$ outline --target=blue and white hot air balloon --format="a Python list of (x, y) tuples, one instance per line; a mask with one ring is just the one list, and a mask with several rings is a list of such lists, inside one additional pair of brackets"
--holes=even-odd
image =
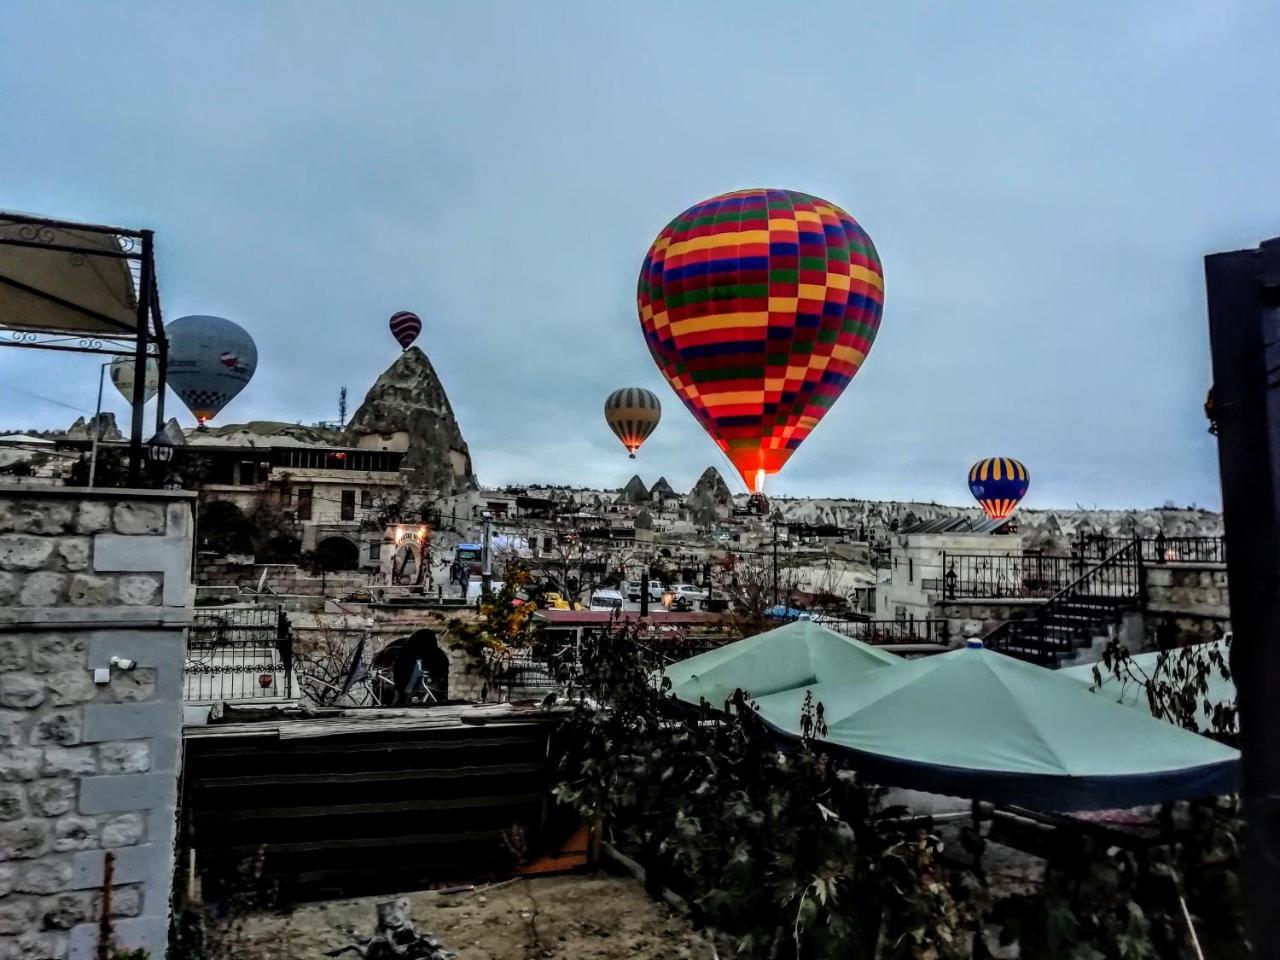
[(191, 315), (176, 319), (165, 328), (169, 341), (167, 369), (167, 381), (202, 426), (224, 408), (250, 381), (257, 367), (257, 348), (251, 336), (236, 323), (221, 317), (202, 315)]

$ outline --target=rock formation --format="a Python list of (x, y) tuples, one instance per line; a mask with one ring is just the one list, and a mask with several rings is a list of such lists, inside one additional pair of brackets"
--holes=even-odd
[(425, 353), (417, 347), (410, 347), (379, 377), (346, 427), (345, 442), (351, 445), (378, 448), (380, 439), (391, 449), (407, 449), (400, 468), (411, 493), (431, 497), (453, 496), (478, 490), (478, 484), (473, 472), (470, 454), (440, 380)]
[(648, 502), (650, 495), (647, 487), (638, 475), (633, 475), (621, 492), (615, 502), (629, 504), (636, 504)]
[(665, 477), (660, 477), (658, 481), (649, 489), (648, 493), (649, 499), (661, 502), (678, 499), (678, 496), (668, 482)]
[(304, 426), (300, 424), (272, 421), (255, 420), (244, 423), (231, 423), (208, 427), (196, 434), (197, 441), (205, 437), (240, 446), (281, 446), (304, 445), (331, 446), (340, 445), (343, 441), (341, 431), (321, 426)]
[[(114, 413), (104, 411), (97, 415), (97, 420), (100, 440), (110, 442), (123, 440), (124, 436), (118, 427)], [(79, 417), (68, 429), (65, 435), (67, 439), (88, 440), (92, 439), (93, 435), (94, 418)]]
[(715, 467), (708, 467), (700, 477), (685, 500), (685, 508), (696, 523), (704, 525), (714, 522), (718, 519), (726, 519), (731, 515), (733, 506), (732, 494), (724, 479)]

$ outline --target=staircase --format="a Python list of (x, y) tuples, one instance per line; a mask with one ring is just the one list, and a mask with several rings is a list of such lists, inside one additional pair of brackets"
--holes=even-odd
[(1074, 581), (1049, 598), (1031, 619), (1006, 621), (987, 634), (983, 640), (985, 647), (1027, 661), (1054, 668), (1074, 655), (1076, 651), (1110, 635), (1124, 613), (1139, 606), (1143, 597), (1144, 577), (1140, 542), (1134, 539), (1108, 555)]

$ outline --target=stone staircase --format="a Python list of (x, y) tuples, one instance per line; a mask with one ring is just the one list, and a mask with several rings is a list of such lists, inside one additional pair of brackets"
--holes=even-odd
[(1054, 595), (1029, 619), (1005, 621), (986, 635), (984, 645), (999, 652), (1045, 666), (1056, 667), (1088, 648), (1097, 653), (1115, 633), (1126, 613), (1141, 607), (1144, 579), (1140, 544), (1137, 540), (1124, 544)]

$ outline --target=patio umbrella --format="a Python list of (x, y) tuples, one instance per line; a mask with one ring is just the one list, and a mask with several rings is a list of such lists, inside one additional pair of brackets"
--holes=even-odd
[(1237, 785), (1239, 752), (1090, 693), (1087, 687), (1056, 672), (986, 650), (975, 640), (969, 648), (893, 665), (891, 669), (846, 670), (837, 681), (831, 671), (814, 671), (818, 681), (789, 685), (755, 695), (763, 721), (791, 738), (800, 736), (800, 708), (807, 689), (822, 706), (827, 730), (821, 741), (877, 783), (1056, 810), (1111, 809), (1235, 792)]
[[(1103, 665), (1092, 663), (1063, 669), (1057, 672), (1091, 688), (1094, 683), (1093, 669), (1096, 665), (1102, 674), (1102, 684), (1094, 692), (1110, 700), (1144, 712), (1151, 711), (1144, 684), (1136, 680), (1118, 679)], [(1203, 697), (1212, 703), (1225, 703), (1236, 700), (1236, 690), (1234, 682), (1224, 679), (1216, 668), (1211, 671), (1206, 679), (1207, 689)], [(1130, 659), (1139, 676), (1150, 676), (1163, 653), (1157, 651), (1134, 655)], [(1206, 648), (1215, 648), (1224, 656), (1228, 655), (1225, 641), (1219, 640), (1208, 643)], [(1169, 651), (1169, 656), (1177, 656), (1178, 650)]]
[(664, 674), (671, 680), (674, 696), (687, 703), (697, 705), (702, 697), (717, 708), (739, 689), (756, 698), (789, 690), (800, 690), (800, 702), (806, 689), (844, 681), (866, 672), (904, 663), (901, 658), (806, 620), (794, 622), (715, 649), (667, 667)]

